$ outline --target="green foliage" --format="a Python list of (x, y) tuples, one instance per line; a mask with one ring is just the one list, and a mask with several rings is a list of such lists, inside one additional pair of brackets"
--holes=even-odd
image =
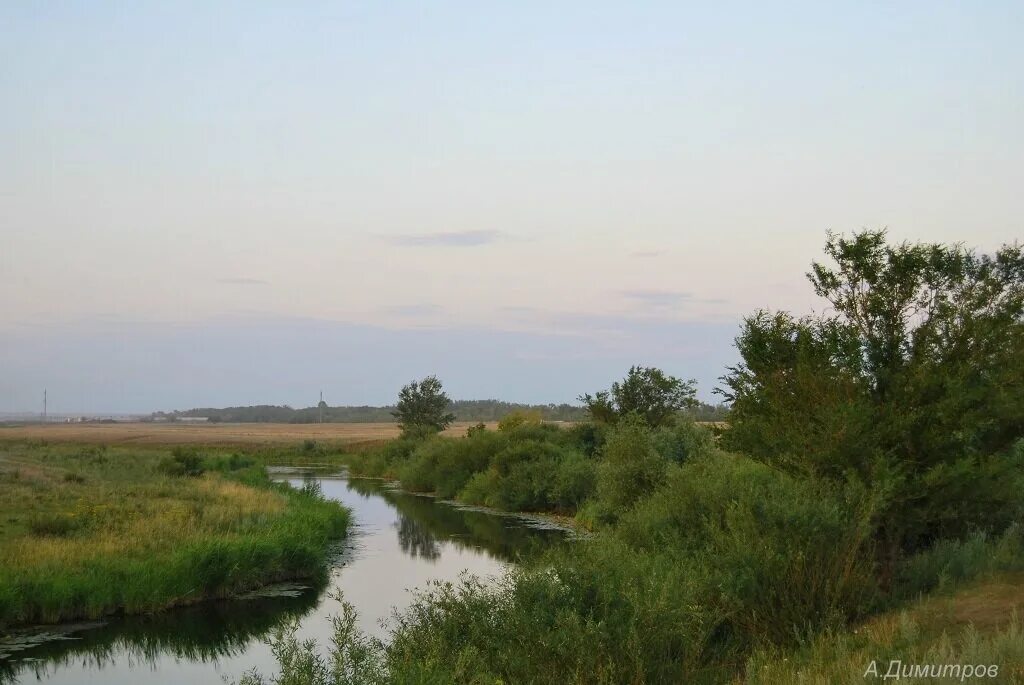
[(896, 583), (892, 593), (892, 600), (914, 599), (924, 593), (958, 587), (965, 582), (988, 577), (998, 573), (1024, 570), (1024, 527), (1018, 522), (1007, 528), (1001, 535), (994, 537), (983, 532), (978, 532), (963, 540), (950, 539), (939, 541), (929, 548), (904, 560), (898, 570)]
[(385, 442), (380, 448), (361, 452), (347, 458), (350, 472), (358, 476), (385, 478), (397, 478), (397, 468), (410, 458), (411, 454), (424, 442), (419, 436), (407, 436)]
[[(398, 617), (387, 653), (391, 682), (426, 680), (442, 682), (724, 682), (733, 665), (760, 644), (794, 644), (801, 636), (839, 625), (871, 604), (876, 589), (870, 558), (860, 554), (868, 536), (869, 502), (802, 483), (776, 470), (740, 457), (714, 454), (671, 469), (667, 483), (637, 505), (611, 533), (554, 553), (493, 586), (466, 579), (458, 585), (437, 585)], [(636, 435), (612, 436), (613, 449), (636, 449)]]
[(329, 657), (325, 659), (319, 652), (315, 640), (299, 640), (296, 635), (299, 627), (299, 620), (294, 620), (277, 627), (270, 638), (271, 651), (279, 666), (280, 672), (269, 681), (256, 671), (248, 672), (237, 685), (368, 685), (385, 682), (383, 666), (381, 659), (383, 648), (379, 640), (368, 638), (361, 634), (356, 626), (357, 616), (353, 606), (339, 594), (331, 596), (340, 602), (342, 611), (340, 615), (332, 617), (332, 648)]
[[(97, 618), (111, 612), (142, 613), (212, 597), (223, 597), (277, 580), (318, 576), (326, 567), (329, 540), (343, 536), (348, 526), (348, 511), (309, 492), (270, 482), (263, 469), (249, 468), (188, 478), (166, 478), (162, 466), (168, 456), (173, 464), (180, 463), (163, 450), (119, 448), (101, 453), (75, 452), (73, 448), (0, 447), (0, 465), (12, 454), (19, 463), (32, 465), (30, 476), (3, 485), (0, 510), (5, 525), (0, 530), (0, 626)], [(68, 482), (59, 476), (72, 468), (84, 475), (84, 482)], [(178, 457), (193, 456), (188, 450), (177, 450)]]
[(683, 418), (669, 426), (665, 426), (653, 431), (651, 436), (653, 447), (658, 454), (672, 462), (679, 464), (689, 459), (706, 454), (713, 449), (715, 441), (711, 429), (698, 425), (691, 420)]
[[(434, 584), (394, 617), (389, 642), (377, 646), (380, 682), (540, 683), (727, 682), (751, 651), (765, 645), (791, 645), (818, 631), (839, 627), (872, 604), (876, 588), (869, 555), (862, 555), (870, 503), (860, 498), (802, 482), (777, 470), (742, 457), (717, 453), (691, 459), (683, 467), (671, 466), (665, 484), (638, 502), (609, 533), (556, 550), (492, 583), (465, 576), (459, 583)], [(610, 440), (611, 449), (634, 449), (640, 427), (625, 425)], [(525, 460), (508, 452), (502, 459), (509, 468)], [(494, 467), (474, 479), (497, 473)]]
[(583, 422), (574, 425), (566, 430), (570, 442), (587, 457), (597, 457), (604, 444), (608, 429), (608, 425), (592, 422)]
[(475, 434), (472, 438), (456, 439), (435, 438), (420, 445), (412, 454), (410, 459), (400, 466), (397, 471), (398, 478), (407, 490), (422, 492), (436, 492), (440, 497), (449, 498), (455, 497), (475, 473), (488, 467), (491, 457), (504, 445), (501, 437), (492, 431)]
[(485, 424), (481, 422), (467, 428), (466, 437), (472, 437), (476, 434), (486, 432), (487, 428)]
[[(459, 583), (435, 585), (394, 618), (390, 643), (372, 645), (373, 677), (383, 682), (550, 683), (577, 682), (860, 682), (870, 648), (889, 659), (914, 655), (919, 662), (962, 663), (964, 654), (988, 664), (1023, 654), (1018, 620), (990, 639), (968, 632), (953, 638), (921, 634), (918, 622), (902, 618), (861, 634), (844, 632), (849, 623), (927, 592), (953, 588), (970, 580), (1024, 569), (1024, 441), (1024, 256), (1016, 245), (982, 257), (953, 245), (886, 245), (884, 232), (865, 232), (846, 239), (830, 236), (825, 250), (835, 266), (814, 265), (809, 280), (830, 307), (827, 317), (760, 312), (748, 318), (736, 343), (743, 361), (724, 378), (731, 425), (716, 435), (684, 417), (693, 404), (693, 385), (640, 366), (608, 391), (581, 397), (594, 421), (567, 429), (510, 416), (498, 432), (474, 431), (464, 440), (437, 439), (394, 443), (365, 462), (397, 474), (405, 486), (504, 509), (574, 512), (599, 533), (514, 570), (494, 585), (466, 577)], [(842, 664), (827, 668), (832, 654)]]
[(525, 440), (512, 443), (494, 455), (489, 470), (475, 477), (472, 487), (467, 489), (463, 497), (466, 501), (511, 511), (573, 511), (594, 489), (594, 467), (580, 455), (548, 442)]
[[(742, 674), (771, 683), (771, 674), (788, 673), (783, 655), (841, 632), (852, 621), (919, 592), (991, 573), (1024, 568), (1024, 541), (1017, 526), (995, 539), (979, 535), (964, 541), (950, 540), (901, 564), (896, 589), (886, 594), (877, 572), (874, 535), (888, 493), (867, 488), (857, 479), (816, 478), (717, 449), (702, 427), (683, 424), (651, 430), (635, 417), (601, 433), (606, 439), (597, 460), (582, 453), (576, 431), (525, 425), (506, 431), (480, 433), (463, 440), (436, 438), (407, 452), (409, 477), (456, 487), (474, 470), (458, 496), (468, 501), (519, 509), (572, 501), (584, 517), (603, 513), (605, 527), (596, 537), (559, 548), (492, 583), (466, 577), (456, 584), (435, 584), (392, 619), (390, 640), (381, 644), (354, 637), (374, 668), (370, 682), (560, 683), (565, 682), (728, 682)], [(573, 488), (573, 473), (585, 483), (596, 475), (596, 496), (564, 497), (552, 483), (569, 482), (568, 492), (594, 493), (594, 484)], [(330, 653), (346, 649), (344, 641), (335, 643)]]
[(582, 453), (577, 443), (577, 434), (554, 425), (531, 421), (508, 424), (498, 431), (474, 431), (465, 438), (434, 437), (426, 440), (403, 439), (387, 443), (378, 451), (349, 457), (349, 470), (356, 475), (395, 477), (407, 491), (432, 492), (441, 497), (512, 511), (548, 511), (572, 514), (595, 491), (596, 464)]
[(830, 315), (798, 318), (761, 312), (747, 319), (736, 343), (743, 361), (724, 378), (727, 398), (732, 401), (730, 428), (722, 435), (726, 445), (803, 476), (843, 482), (855, 477), (888, 498), (878, 535), (883, 566), (891, 574), (901, 554), (923, 548), (938, 538), (968, 536), (974, 529), (999, 530), (1020, 513), (1023, 488), (1019, 458), (1006, 456), (1024, 428), (1024, 256), (1019, 246), (1005, 246), (991, 256), (940, 244), (887, 244), (884, 232), (862, 232), (848, 239), (830, 235), (825, 248), (835, 267), (814, 263), (809, 278), (816, 292), (830, 303)]
[[(262, 405), (216, 408), (197, 408), (167, 413), (154, 411), (149, 420), (174, 421), (180, 418), (205, 417), (212, 423), (224, 422), (237, 423), (286, 423), (301, 424), (318, 423), (322, 417), (324, 423), (380, 423), (393, 421), (394, 406), (322, 406), (295, 408), (288, 406)], [(580, 421), (586, 419), (587, 415), (583, 407), (564, 403), (532, 405), (491, 400), (452, 400), (450, 410), (455, 416), (457, 421), (498, 421), (510, 413), (521, 410), (540, 412), (545, 421)], [(703, 405), (695, 410), (702, 416), (701, 420), (723, 420), (724, 408)]]
[(159, 470), (168, 476), (179, 477), (197, 477), (203, 474), (205, 469), (203, 456), (194, 449), (182, 447), (174, 447), (171, 455), (162, 459), (158, 466)]
[(420, 381), (412, 381), (401, 389), (396, 407), (392, 414), (398, 422), (404, 433), (408, 435), (442, 431), (455, 420), (455, 415), (447, 411), (451, 401), (443, 391), (441, 382), (434, 376), (429, 376)]
[(641, 498), (651, 493), (664, 482), (669, 462), (655, 450), (649, 430), (639, 421), (631, 420), (622, 423), (608, 435), (602, 454), (603, 458), (598, 468), (597, 487), (597, 499), (602, 513), (600, 517), (611, 521), (629, 509)]
[(732, 623), (732, 632), (780, 644), (793, 638), (793, 630), (816, 630), (839, 625), (869, 608), (875, 599), (876, 583), (870, 549), (876, 503), (867, 493), (853, 489), (839, 491), (820, 483), (798, 480), (777, 470), (735, 455), (714, 453), (669, 470), (665, 485), (624, 515), (613, 533), (635, 549), (698, 558), (704, 572), (714, 579), (710, 596)]
[(234, 452), (229, 455), (218, 455), (206, 457), (203, 463), (206, 469), (226, 473), (234, 472), (249, 468), (256, 464), (256, 459)]
[(672, 421), (678, 413), (696, 406), (695, 396), (695, 381), (685, 381), (665, 374), (658, 368), (632, 366), (623, 382), (615, 382), (609, 391), (599, 391), (593, 396), (585, 394), (578, 398), (587, 408), (591, 417), (595, 422), (612, 424), (629, 415), (635, 415), (650, 426), (659, 426)]
[(541, 412), (534, 410), (516, 410), (503, 417), (498, 423), (498, 431), (509, 431), (525, 424), (539, 424), (543, 421)]
[[(764, 649), (754, 654), (747, 662), (743, 682), (753, 685), (861, 685), (872, 680), (883, 682), (892, 661), (897, 663), (897, 672), (887, 677), (916, 685), (982, 681), (1019, 684), (1024, 681), (1024, 620), (1016, 615), (1007, 616), (1006, 624), (980, 631), (974, 626), (958, 624), (952, 621), (937, 621), (922, 610), (901, 612), (870, 623), (852, 632), (824, 635), (806, 647), (798, 650)], [(935, 677), (913, 677), (912, 665), (926, 665), (930, 674), (934, 667)], [(865, 672), (874, 661), (879, 675), (866, 677)], [(988, 666), (995, 667), (997, 676), (992, 679), (983, 674)], [(937, 623), (943, 628), (937, 631), (933, 623)]]

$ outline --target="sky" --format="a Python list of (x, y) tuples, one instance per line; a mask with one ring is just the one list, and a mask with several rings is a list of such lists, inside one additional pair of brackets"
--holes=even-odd
[(609, 385), (635, 363), (696, 380), (705, 401), (736, 356), (732, 343), (744, 316), (759, 309), (820, 310), (803, 274), (820, 255), (827, 233), (887, 227), (893, 240), (957, 241), (987, 251), (1021, 238), (1024, 213), (1024, 3), (994, 1), (984, 3), (392, 2), (97, 2), (0, 3), (0, 411), (39, 411), (46, 387), (52, 412), (131, 412), (258, 403), (314, 405), (322, 389), (329, 404), (392, 403), (401, 384), (435, 372), (453, 397), (560, 403)]

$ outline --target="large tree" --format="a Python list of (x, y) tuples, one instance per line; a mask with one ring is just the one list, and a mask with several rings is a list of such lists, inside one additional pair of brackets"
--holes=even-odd
[(397, 420), (404, 434), (436, 433), (442, 431), (455, 420), (455, 416), (448, 411), (451, 401), (443, 391), (441, 381), (435, 376), (431, 375), (419, 381), (413, 381), (402, 387), (396, 407), (392, 414)]
[(824, 314), (803, 317), (761, 311), (746, 319), (736, 345), (743, 360), (723, 378), (726, 398), (732, 403), (730, 428), (723, 437), (727, 444), (793, 472), (842, 481), (859, 480), (884, 501), (880, 538), (890, 566), (898, 554), (940, 537), (961, 535), (976, 527), (996, 527), (1018, 514), (1019, 466), (1009, 454), (1012, 443), (1024, 435), (1024, 255), (1019, 245), (1004, 246), (993, 255), (978, 254), (959, 245), (888, 243), (884, 231), (865, 231), (846, 238), (830, 234), (824, 249), (832, 264), (814, 263), (808, 277), (816, 293), (829, 303)]
[(585, 394), (578, 398), (586, 407), (593, 420), (604, 423), (616, 423), (620, 418), (633, 414), (650, 426), (659, 426), (671, 421), (678, 413), (697, 404), (695, 398), (695, 382), (691, 380), (685, 381), (666, 374), (658, 368), (631, 366), (623, 382), (614, 382), (609, 391), (599, 391), (593, 396)]

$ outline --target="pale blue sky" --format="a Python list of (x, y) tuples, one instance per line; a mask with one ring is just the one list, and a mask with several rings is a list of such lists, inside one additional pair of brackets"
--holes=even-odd
[(384, 403), (411, 377), (438, 372), (454, 396), (561, 402), (612, 382), (631, 363), (658, 363), (677, 375), (699, 378), (705, 398), (734, 354), (729, 345), (742, 316), (761, 306), (805, 311), (817, 305), (801, 275), (820, 252), (826, 231), (888, 226), (895, 239), (959, 240), (988, 250), (1023, 235), (1024, 3), (783, 3), (4, 3), (0, 11), (0, 412), (36, 408), (45, 385), (58, 411), (123, 411), (256, 402), (311, 404), (322, 386), (332, 403)]

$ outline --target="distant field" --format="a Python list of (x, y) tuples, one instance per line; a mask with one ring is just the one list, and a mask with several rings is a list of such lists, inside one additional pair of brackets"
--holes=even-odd
[[(170, 424), (137, 422), (133, 423), (99, 424), (31, 424), (11, 426), (0, 426), (0, 440), (36, 439), (57, 442), (104, 444), (174, 445), (179, 444), (248, 445), (292, 443), (310, 439), (326, 443), (349, 443), (389, 439), (399, 435), (398, 425), (391, 423), (269, 424)], [(477, 422), (455, 422), (446, 432), (447, 435), (464, 435), (467, 428)], [(497, 423), (489, 423), (488, 428), (494, 428)]]

